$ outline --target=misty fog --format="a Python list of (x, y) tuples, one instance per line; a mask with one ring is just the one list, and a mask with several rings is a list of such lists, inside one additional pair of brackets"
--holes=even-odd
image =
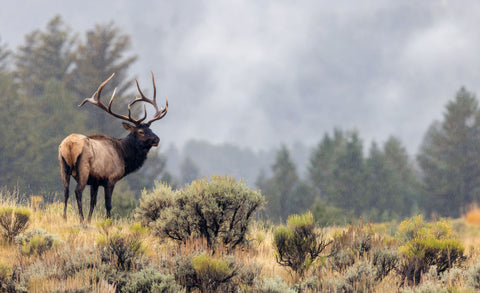
[(424, 133), (433, 120), (441, 118), (443, 107), (462, 85), (474, 92), (478, 92), (480, 38), (477, 30), (480, 20), (480, 3), (473, 1), (336, 1), (273, 1), (150, 1), (134, 2), (122, 0), (113, 3), (109, 1), (29, 1), (4, 2), (0, 11), (0, 40), (11, 48), (16, 48), (28, 32), (45, 26), (49, 19), (58, 14), (76, 31), (84, 31), (97, 23), (113, 22), (132, 37), (132, 51), (140, 57), (132, 67), (131, 75), (138, 77), (140, 82), (148, 85), (150, 70), (156, 74), (159, 96), (168, 96), (170, 101), (169, 118), (155, 126), (165, 147), (172, 144), (180, 148), (190, 139), (203, 140), (216, 144), (228, 143), (263, 151), (281, 144), (293, 145), (297, 141), (311, 147), (335, 127), (358, 130), (367, 145), (373, 140), (383, 142), (391, 135), (399, 137), (412, 155), (416, 153)]

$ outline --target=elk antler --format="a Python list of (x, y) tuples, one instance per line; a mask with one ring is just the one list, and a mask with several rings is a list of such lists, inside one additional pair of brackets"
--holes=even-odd
[(168, 108), (168, 98), (166, 98), (166, 105), (164, 109), (163, 107), (159, 110), (156, 100), (156, 89), (153, 71), (152, 74), (153, 92), (153, 99), (149, 99), (145, 96), (140, 88), (139, 84), (137, 79), (136, 82), (137, 88), (141, 96), (141, 98), (136, 97), (136, 98), (129, 106), (129, 107), (135, 103), (139, 101), (143, 101), (149, 103), (154, 107), (155, 111), (156, 111), (154, 115), (146, 124), (150, 126), (152, 122), (161, 119), (166, 115)]
[(115, 88), (108, 104), (108, 107), (103, 104), (100, 99), (101, 97), (101, 92), (106, 84), (112, 79), (115, 74), (114, 72), (110, 77), (101, 84), (91, 98), (85, 98), (79, 106), (79, 107), (83, 106), (86, 102), (90, 102), (91, 104), (95, 105), (117, 118), (128, 121), (138, 126), (146, 119), (147, 115), (146, 107), (144, 104), (144, 116), (139, 119), (133, 119), (131, 116), (131, 106), (139, 101), (143, 101), (149, 103), (153, 105), (156, 111), (155, 115), (146, 123), (150, 126), (151, 123), (164, 117), (167, 111), (168, 107), (168, 98), (166, 102), (166, 107), (159, 110), (156, 101), (156, 89), (153, 74), (152, 72), (152, 78), (154, 89), (154, 95), (153, 100), (146, 98), (140, 89), (137, 80), (137, 87), (142, 97), (140, 98), (135, 97), (135, 100), (128, 105), (128, 117), (126, 116), (115, 113), (111, 110), (111, 105), (112, 105), (116, 90)]

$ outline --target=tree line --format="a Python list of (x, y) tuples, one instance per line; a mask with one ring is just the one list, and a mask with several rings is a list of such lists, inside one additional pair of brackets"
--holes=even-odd
[(402, 218), (422, 213), (430, 217), (459, 217), (480, 201), (480, 113), (477, 97), (463, 86), (446, 106), (442, 121), (433, 121), (426, 133), (416, 158), (411, 158), (399, 139), (391, 137), (381, 146), (374, 141), (366, 153), (358, 132), (335, 129), (332, 134), (326, 134), (311, 152), (307, 178), (301, 179), (286, 147), (282, 147), (277, 153), (275, 161), (271, 167), (272, 175), (259, 174), (257, 184), (269, 201), (264, 214), (271, 219), (285, 219), (291, 214), (311, 210), (317, 220), (324, 224), (344, 223), (361, 216), (372, 221), (382, 221)]
[[(421, 212), (428, 216), (434, 215), (458, 217), (471, 205), (478, 202), (480, 189), (480, 113), (476, 96), (462, 87), (446, 106), (442, 120), (433, 122), (427, 131), (417, 157), (410, 157), (399, 139), (391, 137), (381, 145), (374, 142), (366, 149), (359, 133), (353, 130), (334, 129), (331, 133), (326, 133), (310, 153), (306, 177), (300, 176), (289, 149), (283, 145), (276, 154), (270, 170), (259, 172), (255, 184), (269, 200), (263, 215), (275, 221), (284, 220), (291, 214), (311, 210), (319, 221), (326, 223), (336, 223), (360, 216), (376, 221), (401, 218)], [(129, 69), (138, 57), (129, 53), (130, 37), (112, 23), (95, 25), (83, 34), (74, 31), (57, 15), (41, 30), (35, 30), (25, 36), (23, 43), (14, 52), (0, 41), (0, 89), (2, 102), (0, 107), (0, 187), (19, 188), (21, 193), (49, 195), (59, 191), (60, 185), (57, 157), (57, 147), (62, 138), (72, 132), (83, 133), (101, 132), (120, 137), (122, 129), (113, 118), (92, 107), (85, 111), (76, 111), (78, 102), (91, 95), (101, 81), (115, 71), (117, 76), (107, 85), (106, 92), (116, 87), (118, 100), (113, 107), (121, 111), (126, 107), (133, 78), (129, 76)], [(132, 205), (133, 194), (144, 188), (151, 188), (155, 180), (167, 181), (174, 185), (186, 184), (201, 175), (201, 169), (192, 158), (185, 158), (180, 167), (181, 178), (177, 178), (166, 171), (167, 157), (152, 151), (144, 167), (127, 177), (124, 183), (117, 188), (115, 205)], [(249, 150), (238, 153), (243, 162), (233, 169), (252, 168), (245, 158), (256, 158)]]

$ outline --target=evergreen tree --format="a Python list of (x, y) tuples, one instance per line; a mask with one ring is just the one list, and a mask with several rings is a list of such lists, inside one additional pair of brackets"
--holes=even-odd
[(346, 141), (345, 147), (341, 149), (336, 160), (336, 163), (333, 169), (331, 177), (326, 188), (328, 196), (328, 201), (335, 206), (348, 211), (353, 210), (358, 216), (368, 205), (368, 200), (366, 199), (365, 180), (366, 176), (365, 171), (365, 164), (363, 156), (363, 148), (362, 143), (357, 133), (353, 132), (349, 136)]
[(424, 202), (428, 212), (434, 212), (444, 216), (458, 217), (466, 206), (478, 201), (479, 197), (480, 177), (480, 114), (476, 96), (462, 87), (457, 93), (455, 99), (447, 104), (442, 122), (432, 124), (425, 136), (418, 157), (418, 161), (423, 173), (423, 189), (425, 197)]
[[(71, 75), (69, 82), (69, 88), (78, 95), (79, 102), (85, 98), (93, 95), (99, 84), (105, 80), (114, 72), (116, 76), (104, 87), (104, 93), (112, 92), (115, 87), (116, 89), (115, 100), (112, 108), (119, 113), (126, 113), (127, 109), (127, 104), (133, 100), (133, 93), (130, 97), (125, 97), (126, 91), (134, 84), (134, 80), (127, 77), (129, 68), (137, 58), (136, 56), (125, 56), (131, 45), (130, 37), (122, 32), (112, 23), (105, 25), (97, 25), (91, 30), (87, 31), (85, 41), (80, 43), (75, 53), (75, 67)], [(115, 136), (119, 136), (123, 133), (123, 129), (117, 119), (105, 114), (105, 112), (95, 107), (90, 106), (88, 110), (89, 114), (88, 128), (103, 133)]]
[(38, 192), (47, 192), (56, 191), (61, 185), (61, 181), (59, 177), (58, 160), (58, 146), (63, 138), (72, 133), (85, 133), (85, 122), (87, 118), (84, 114), (76, 109), (73, 104), (74, 101), (73, 96), (65, 87), (63, 83), (54, 78), (46, 82), (43, 95), (32, 101), (32, 109), (36, 109), (25, 124), (29, 126), (28, 139), (33, 142), (25, 155), (32, 158), (25, 166), (28, 166), (27, 172), (29, 180), (29, 184), (33, 191)]
[(180, 166), (180, 168), (181, 184), (184, 185), (189, 184), (200, 177), (200, 172), (198, 167), (194, 162), (190, 156), (186, 156), (182, 162)]
[(55, 16), (47, 25), (46, 31), (36, 30), (26, 36), (24, 45), (20, 46), (16, 58), (16, 75), (26, 92), (30, 97), (37, 97), (42, 95), (47, 81), (53, 78), (60, 81), (66, 81), (68, 78), (68, 73), (73, 64), (73, 58), (72, 51), (75, 44), (75, 39), (72, 35), (71, 31), (64, 23), (60, 16)]
[(372, 144), (369, 157), (366, 161), (366, 171), (367, 175), (366, 186), (366, 194), (368, 198), (367, 206), (369, 206), (366, 211), (371, 220), (378, 221), (384, 221), (393, 218), (397, 218), (410, 215), (418, 202), (418, 187), (414, 169), (409, 160), (408, 155), (398, 139), (392, 137), (385, 143), (383, 151), (379, 149), (375, 142)]
[(341, 150), (345, 145), (346, 141), (343, 132), (338, 129), (334, 129), (334, 137), (332, 138), (326, 133), (323, 139), (313, 151), (309, 161), (308, 172), (309, 182), (313, 189), (323, 200), (327, 200), (329, 197), (327, 193), (327, 185), (333, 173), (333, 170), (336, 164), (337, 157)]
[(2, 102), (0, 105), (0, 124), (4, 127), (0, 127), (0, 186), (6, 186), (10, 188), (18, 186), (22, 187), (26, 185), (27, 178), (24, 172), (28, 167), (23, 165), (29, 161), (25, 154), (28, 148), (32, 147), (26, 140), (30, 128), (25, 124), (32, 112), (25, 109), (32, 109), (28, 99), (20, 93), (19, 86), (15, 83), (12, 75), (7, 72), (0, 72), (0, 98)]
[(266, 180), (264, 174), (260, 173), (260, 177), (256, 180), (258, 184), (268, 201), (266, 208), (266, 213), (268, 217), (273, 220), (284, 220), (290, 215), (296, 213), (301, 213), (310, 207), (313, 202), (313, 197), (311, 189), (305, 184), (301, 182), (297, 173), (295, 165), (290, 157), (288, 149), (283, 145), (277, 153), (275, 162), (272, 166), (272, 177)]
[(0, 39), (0, 74), (3, 74), (7, 72), (8, 63), (11, 53), (6, 44), (2, 44), (1, 41), (1, 37)]

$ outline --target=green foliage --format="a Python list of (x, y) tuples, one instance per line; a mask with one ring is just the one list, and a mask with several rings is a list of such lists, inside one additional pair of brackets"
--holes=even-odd
[(25, 231), (28, 226), (30, 220), (31, 212), (27, 208), (21, 207), (16, 208), (14, 207), (0, 207), (0, 228), (1, 226), (0, 235), (8, 242), (12, 242), (15, 237), (24, 231)]
[(234, 282), (233, 277), (237, 275), (239, 269), (229, 257), (213, 256), (206, 253), (202, 253), (194, 256), (190, 255), (177, 259), (177, 264), (175, 272), (175, 280), (181, 285), (185, 287), (188, 293), (195, 288), (199, 289), (203, 292), (230, 292), (234, 288), (239, 286), (239, 284)]
[(341, 209), (329, 204), (322, 200), (316, 200), (311, 209), (311, 211), (315, 218), (317, 223), (321, 227), (337, 225), (344, 225), (350, 221), (354, 217), (353, 212), (347, 212)]
[(21, 254), (29, 256), (34, 255), (39, 256), (48, 251), (59, 244), (60, 241), (57, 235), (47, 233), (45, 230), (37, 228), (26, 232), (25, 234), (21, 234), (15, 237), (15, 243), (19, 248)]
[(8, 265), (1, 263), (0, 264), (0, 292), (11, 292), (14, 286), (12, 286), (12, 282), (11, 278), (12, 270)]
[(371, 263), (367, 261), (361, 261), (357, 262), (348, 268), (344, 274), (342, 279), (337, 281), (337, 291), (340, 292), (350, 293), (357, 292), (372, 292), (376, 284), (377, 284), (375, 276), (375, 270)]
[(184, 160), (181, 162), (180, 167), (180, 171), (181, 183), (182, 185), (186, 185), (191, 182), (199, 178), (200, 178), (200, 172), (199, 168), (194, 162), (190, 156), (186, 156)]
[(417, 160), (424, 176), (422, 190), (425, 196), (424, 205), (428, 213), (436, 212), (441, 216), (458, 217), (465, 207), (479, 199), (478, 194), (480, 170), (478, 167), (480, 163), (480, 150), (477, 146), (480, 138), (480, 112), (475, 95), (462, 87), (457, 93), (454, 99), (447, 104), (442, 121), (432, 124), (425, 136)]
[[(397, 268), (399, 261), (399, 255), (395, 247), (391, 247), (386, 243), (385, 239), (375, 232), (372, 225), (361, 222), (356, 225), (350, 225), (345, 231), (337, 232), (334, 237), (330, 254), (329, 259), (330, 264), (333, 269), (343, 274), (343, 279), (336, 285), (348, 291), (355, 287), (362, 288), (369, 288), (383, 279), (391, 272)], [(363, 278), (368, 274), (368, 278)]]
[(319, 216), (320, 212), (314, 213), (318, 221), (338, 220), (337, 214), (343, 211), (343, 217), (347, 213), (368, 218), (373, 221), (383, 221), (402, 216), (409, 216), (418, 204), (419, 197), (418, 186), (414, 168), (405, 149), (397, 138), (390, 137), (381, 150), (376, 143), (372, 144), (368, 157), (364, 157), (363, 144), (357, 132), (344, 132), (335, 128), (333, 138), (326, 134), (312, 153), (308, 170), (309, 183), (317, 196), (321, 200), (316, 208), (321, 208), (324, 201), (324, 206), (330, 208), (324, 211), (328, 216)]
[[(78, 44), (74, 60), (75, 66), (68, 83), (68, 87), (80, 100), (91, 96), (100, 83), (106, 79), (115, 71), (115, 77), (105, 86), (104, 93), (111, 92), (117, 87), (115, 103), (112, 106), (115, 112), (125, 112), (129, 100), (125, 97), (128, 88), (133, 84), (134, 80), (127, 78), (129, 67), (134, 63), (137, 58), (136, 56), (125, 56), (131, 45), (130, 37), (122, 32), (113, 22), (103, 25), (95, 25), (93, 29), (88, 30), (85, 35), (85, 39)], [(119, 136), (124, 131), (117, 119), (105, 114), (104, 112), (91, 106), (83, 106), (89, 108), (89, 119), (86, 126), (96, 132), (106, 133), (110, 135)], [(136, 109), (132, 109), (134, 115)]]
[(289, 267), (294, 272), (301, 278), (302, 278), (315, 261), (330, 243), (325, 239), (323, 234), (315, 231), (315, 222), (312, 214), (309, 212), (303, 215), (293, 215), (288, 218), (287, 222), (287, 226), (279, 226), (274, 232), (274, 239), (273, 243), (276, 251), (276, 260), (280, 265)]
[(172, 202), (168, 204), (169, 197), (159, 198), (158, 206), (166, 206), (160, 216), (152, 226), (157, 235), (184, 242), (191, 237), (201, 237), (205, 238), (209, 247), (214, 247), (219, 244), (229, 249), (233, 249), (238, 245), (243, 245), (246, 241), (245, 236), (255, 211), (262, 207), (265, 200), (259, 192), (249, 188), (244, 184), (226, 176), (212, 176), (209, 182), (207, 179), (197, 180), (183, 189), (173, 194)]
[(357, 225), (350, 225), (345, 231), (338, 232), (334, 235), (331, 250), (331, 254), (329, 260), (333, 269), (340, 272), (344, 272), (349, 267), (354, 264), (359, 257), (368, 256), (374, 248), (383, 248), (383, 240), (374, 232), (373, 227), (369, 224), (365, 225), (362, 221)]
[(51, 79), (55, 79), (59, 81), (66, 81), (68, 76), (68, 71), (73, 63), (73, 49), (75, 42), (70, 28), (64, 22), (61, 17), (57, 15), (49, 21), (45, 31), (36, 30), (25, 36), (25, 44), (19, 47), (19, 51), (16, 55), (16, 74), (23, 86), (27, 91), (27, 95), (31, 97), (37, 97), (43, 95), (44, 87), (47, 81)]
[(477, 263), (468, 270), (467, 275), (467, 284), (472, 288), (475, 290), (480, 290), (480, 264)]
[(272, 177), (268, 179), (260, 177), (257, 180), (257, 185), (265, 195), (268, 201), (265, 213), (272, 221), (281, 221), (292, 214), (305, 212), (310, 207), (314, 200), (313, 195), (308, 185), (300, 181), (295, 165), (292, 160), (289, 152), (286, 146), (282, 146), (276, 155), (275, 163), (271, 166), (272, 172)]
[(128, 275), (128, 279), (126, 283), (122, 288), (118, 288), (120, 292), (131, 293), (143, 292), (172, 293), (179, 292), (181, 289), (181, 287), (175, 283), (174, 277), (170, 275), (165, 275), (153, 268), (146, 268), (136, 272)]
[(223, 284), (229, 282), (236, 273), (236, 270), (233, 262), (226, 260), (214, 257), (208, 254), (204, 253), (193, 257), (191, 262), (192, 266), (195, 271), (196, 277), (200, 283), (200, 288), (202, 292), (214, 292)]
[(169, 185), (165, 183), (160, 183), (156, 182), (154, 188), (148, 193), (145, 189), (142, 193), (139, 206), (135, 209), (135, 220), (141, 222), (143, 226), (148, 226), (151, 224), (156, 222), (160, 217), (162, 212), (167, 208), (172, 206), (175, 197), (175, 193)]
[(426, 273), (434, 265), (437, 273), (441, 273), (453, 267), (456, 263), (461, 262), (464, 258), (464, 248), (460, 241), (454, 237), (450, 227), (445, 221), (439, 221), (432, 223), (425, 223), (421, 215), (405, 221), (400, 224), (399, 238), (403, 241), (403, 245), (399, 249), (402, 255), (402, 260), (399, 270), (400, 274), (410, 282), (418, 284), (421, 278), (422, 274)]
[(265, 293), (293, 293), (297, 292), (297, 291), (289, 287), (282, 279), (278, 278), (266, 278), (268, 279), (264, 279), (261, 283), (257, 285), (254, 292)]
[(134, 234), (125, 235), (119, 232), (112, 233), (114, 234), (109, 233), (104, 237), (100, 237), (97, 241), (100, 253), (102, 263), (110, 264), (115, 268), (122, 271), (127, 271), (140, 266), (142, 257), (144, 253), (144, 248), (142, 242), (138, 237), (138, 235)]

